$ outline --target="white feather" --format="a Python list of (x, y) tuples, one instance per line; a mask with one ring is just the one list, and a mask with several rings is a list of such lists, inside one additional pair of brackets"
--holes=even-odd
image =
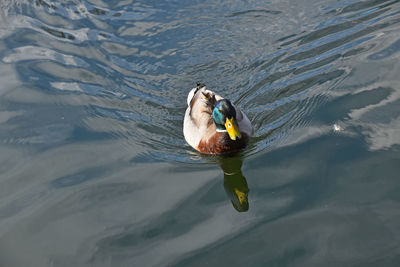
[(193, 88), (189, 93), (187, 99), (187, 104), (189, 108), (190, 106), (190, 104), (194, 96), (194, 94), (197, 88)]
[(197, 127), (193, 122), (190, 117), (190, 107), (188, 107), (185, 114), (184, 123), (184, 128), (183, 130), (185, 139), (187, 143), (191, 146), (195, 148), (197, 147), (206, 129), (197, 128)]

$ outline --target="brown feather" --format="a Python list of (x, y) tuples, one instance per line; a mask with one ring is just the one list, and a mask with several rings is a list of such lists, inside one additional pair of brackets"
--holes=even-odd
[(229, 153), (236, 152), (246, 147), (249, 140), (249, 138), (246, 133), (242, 133), (242, 138), (235, 140), (231, 140), (226, 132), (215, 132), (211, 137), (206, 140), (202, 139), (198, 145), (197, 150), (203, 153), (212, 154), (224, 154)]
[(202, 95), (203, 99), (207, 105), (211, 110), (215, 107), (216, 101), (215, 94), (209, 91), (210, 92), (202, 91)]

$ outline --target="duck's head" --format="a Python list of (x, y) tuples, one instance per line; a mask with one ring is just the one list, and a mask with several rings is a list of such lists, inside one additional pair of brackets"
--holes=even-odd
[(235, 140), (241, 138), (241, 134), (237, 123), (236, 114), (236, 110), (228, 99), (223, 99), (216, 102), (213, 112), (212, 116), (217, 129), (217, 131), (227, 131), (229, 135), (230, 139)]

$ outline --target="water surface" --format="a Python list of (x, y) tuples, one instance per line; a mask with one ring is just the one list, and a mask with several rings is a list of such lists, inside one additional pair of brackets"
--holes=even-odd
[[(394, 1), (155, 1), (47, 0), (27, 1), (5, 0), (0, 6), (0, 266), (394, 266), (400, 265), (400, 200), (399, 196), (400, 150), (400, 1)], [(233, 158), (207, 157), (195, 153), (184, 141), (182, 127), (187, 93), (200, 80), (209, 88), (229, 98), (246, 112), (254, 127), (254, 135), (248, 148)]]

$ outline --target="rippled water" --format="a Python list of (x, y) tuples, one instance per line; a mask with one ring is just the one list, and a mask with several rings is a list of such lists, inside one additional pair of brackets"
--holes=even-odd
[[(58, 1), (42, 0), (30, 1), (4, 0), (0, 5), (0, 266), (338, 266), (400, 266), (400, 199), (399, 194), (400, 152), (400, 1), (394, 1), (145, 1), (112, 1), (90, 0)], [(205, 157), (194, 152), (184, 141), (182, 127), (187, 93), (199, 81), (206, 83), (209, 89), (229, 98), (246, 112), (254, 127), (254, 135), (248, 148), (242, 154), (232, 158)], [(238, 191), (245, 200), (240, 203)]]

